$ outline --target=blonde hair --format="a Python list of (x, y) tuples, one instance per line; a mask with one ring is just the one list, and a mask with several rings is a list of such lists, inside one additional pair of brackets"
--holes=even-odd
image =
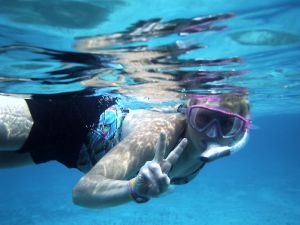
[(189, 98), (188, 102), (188, 106), (199, 104), (211, 107), (219, 108), (230, 112), (236, 113), (244, 117), (249, 117), (249, 113), (250, 109), (248, 98), (246, 94), (221, 94), (217, 95), (190, 95)]

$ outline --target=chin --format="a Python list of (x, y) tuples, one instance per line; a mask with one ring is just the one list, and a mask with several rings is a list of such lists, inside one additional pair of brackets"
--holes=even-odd
[(202, 140), (198, 141), (196, 142), (198, 143), (193, 143), (193, 147), (198, 151), (202, 153), (203, 152), (207, 149), (207, 145), (206, 141)]

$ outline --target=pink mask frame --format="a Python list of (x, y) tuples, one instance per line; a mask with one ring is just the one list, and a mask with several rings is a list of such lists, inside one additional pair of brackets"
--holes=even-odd
[[(218, 129), (221, 134), (222, 134), (222, 138), (232, 138), (238, 135), (242, 132), (248, 131), (250, 128), (250, 120), (245, 118), (238, 114), (230, 112), (220, 109), (199, 104), (195, 105), (193, 105), (188, 107), (184, 109), (184, 108), (179, 109), (180, 112), (184, 112), (186, 114), (188, 123), (190, 124), (192, 128), (194, 128), (197, 132), (202, 133), (213, 123), (217, 123)], [(207, 110), (229, 116), (230, 117), (234, 117), (238, 119), (241, 123), (240, 127), (234, 134), (230, 135), (224, 134), (222, 131), (220, 122), (218, 118), (212, 119), (209, 121), (207, 123), (203, 128), (199, 128), (191, 119), (191, 114), (193, 109), (196, 109), (194, 108), (199, 108)]]

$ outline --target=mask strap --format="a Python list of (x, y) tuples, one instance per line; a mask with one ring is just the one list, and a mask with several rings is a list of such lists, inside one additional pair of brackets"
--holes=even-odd
[(177, 111), (178, 112), (184, 114), (186, 114), (187, 109), (187, 105), (186, 104), (182, 104), (178, 106)]

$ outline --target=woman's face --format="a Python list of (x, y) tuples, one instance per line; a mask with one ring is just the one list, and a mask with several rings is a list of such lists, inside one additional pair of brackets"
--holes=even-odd
[(199, 151), (199, 155), (206, 150), (207, 146), (207, 143), (205, 143), (205, 138), (193, 129), (189, 123), (187, 123), (187, 136), (189, 140), (189, 142), (193, 147), (193, 149), (197, 150), (198, 153)]
[[(189, 120), (187, 130), (187, 134), (194, 148), (201, 152), (206, 151), (208, 144), (216, 144), (222, 146), (231, 146), (243, 137), (244, 131), (241, 126), (246, 124), (241, 120), (237, 117), (229, 115), (223, 114), (217, 111), (213, 111), (202, 109), (195, 108), (195, 110), (192, 109), (189, 114), (187, 119)], [(240, 130), (240, 132), (235, 135), (234, 130)], [(226, 136), (226, 138), (223, 137)]]

